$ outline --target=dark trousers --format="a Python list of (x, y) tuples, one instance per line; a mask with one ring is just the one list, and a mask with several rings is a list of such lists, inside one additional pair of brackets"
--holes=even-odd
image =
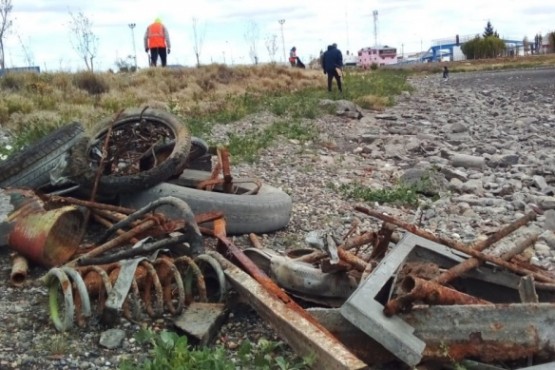
[(151, 66), (155, 66), (157, 65), (158, 55), (160, 58), (162, 67), (165, 67), (167, 62), (167, 54), (165, 46), (160, 48), (151, 48), (150, 51), (150, 59)]
[(336, 81), (338, 88), (339, 91), (342, 92), (342, 87), (341, 78), (338, 74), (335, 68), (332, 70), (328, 70), (327, 73), (327, 81), (328, 91), (331, 92), (332, 90), (332, 84), (334, 77)]

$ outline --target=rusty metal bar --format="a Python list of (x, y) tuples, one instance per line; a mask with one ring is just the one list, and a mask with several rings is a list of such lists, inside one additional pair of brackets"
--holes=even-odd
[(252, 233), (249, 234), (249, 239), (254, 247), (258, 249), (263, 249), (263, 246), (260, 240), (256, 234)]
[(74, 267), (79, 264), (80, 260), (87, 258), (99, 256), (103, 253), (121, 245), (127, 242), (134, 237), (148, 230), (157, 224), (156, 222), (150, 219), (149, 219), (130, 230), (99, 246), (84, 254), (73, 260), (66, 263), (66, 266)]
[(231, 193), (233, 182), (232, 184), (233, 178), (231, 172), (229, 154), (227, 148), (223, 147), (218, 147), (217, 151), (218, 153), (218, 158), (222, 165), (222, 170), (224, 182), (223, 189), (225, 193)]
[(550, 283), (555, 283), (555, 278), (546, 272), (546, 273), (535, 272), (528, 269), (519, 267), (498, 257), (485, 254), (468, 247), (464, 244), (443, 236), (437, 236), (432, 233), (402, 221), (398, 220), (393, 217), (359, 206), (355, 206), (356, 210), (403, 228), (411, 233), (421, 237), (438, 243), (467, 254), (478, 259), (496, 264), (520, 275), (527, 275), (531, 274), (538, 281)]
[[(531, 356), (539, 355), (542, 360), (555, 358), (555, 334), (552, 323), (555, 319), (555, 304), (551, 303), (533, 304), (465, 305), (439, 306), (418, 306), (408, 313), (402, 313), (398, 316), (408, 322), (415, 334), (427, 344), (423, 352), (422, 363), (454, 364), (467, 358), (471, 358), (488, 363), (516, 360), (526, 360)], [(382, 368), (394, 359), (393, 355), (381, 345), (343, 317), (339, 309), (309, 308), (309, 312), (338, 337), (345, 346), (368, 364), (372, 368)], [(490, 368), (481, 365), (480, 369)], [(546, 370), (552, 367), (540, 367)]]
[(338, 248), (337, 251), (339, 258), (343, 261), (351, 265), (358, 271), (363, 272), (366, 268), (368, 264), (368, 263), (355, 255), (341, 248)]
[(460, 292), (454, 289), (448, 288), (433, 281), (430, 281), (413, 276), (407, 276), (401, 283), (402, 289), (408, 293), (398, 297), (387, 302), (383, 311), (386, 316), (391, 316), (400, 312), (407, 312), (412, 308), (412, 304), (416, 301), (422, 301), (425, 303), (433, 305), (452, 305), (459, 304), (463, 305), (476, 304), (492, 304), (491, 302)]
[(379, 259), (383, 258), (389, 246), (394, 229), (393, 225), (387, 222), (383, 222), (382, 226), (377, 236), (374, 247), (370, 255), (370, 260)]

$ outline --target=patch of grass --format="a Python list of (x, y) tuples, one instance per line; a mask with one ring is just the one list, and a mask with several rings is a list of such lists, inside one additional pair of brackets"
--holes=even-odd
[(243, 161), (252, 163), (257, 159), (259, 151), (262, 149), (267, 148), (274, 139), (274, 137), (267, 135), (262, 131), (255, 129), (253, 129), (244, 135), (238, 135), (234, 133), (228, 134), (228, 142), (226, 146), (233, 158), (233, 162), (241, 162)]
[(304, 124), (298, 120), (292, 121), (283, 121), (277, 122), (267, 127), (263, 130), (253, 129), (243, 135), (232, 133), (228, 134), (228, 141), (225, 145), (233, 157), (235, 162), (253, 162), (257, 160), (260, 150), (269, 147), (278, 136), (282, 136), (288, 139), (298, 140), (302, 143), (315, 140), (318, 136), (318, 130), (313, 124)]
[(391, 105), (391, 101), (390, 97), (386, 97), (373, 95), (366, 95), (355, 99), (354, 103), (365, 109), (375, 110), (382, 111), (387, 106)]
[(419, 201), (418, 193), (414, 187), (410, 187), (402, 184), (391, 188), (375, 189), (365, 186), (359, 183), (354, 183), (350, 184), (341, 184), (337, 190), (346, 197), (361, 200), (367, 202), (376, 202), (384, 204), (390, 204), (413, 207), (417, 206)]
[(163, 331), (158, 334), (148, 330), (141, 330), (136, 337), (139, 343), (151, 345), (148, 358), (143, 363), (138, 363), (129, 359), (123, 361), (120, 365), (121, 370), (206, 370), (261, 369), (265, 370), (280, 369), (301, 370), (308, 369), (314, 361), (313, 356), (288, 362), (285, 358), (279, 355), (281, 343), (262, 340), (255, 345), (247, 341), (242, 344), (238, 352), (238, 361), (234, 362), (226, 357), (225, 349), (220, 346), (209, 348), (200, 348), (194, 349), (188, 345), (187, 337), (179, 335), (173, 332)]
[(393, 70), (381, 69), (376, 71), (368, 72), (351, 71), (345, 74), (344, 79), (344, 91), (345, 99), (354, 101), (360, 98), (371, 95), (388, 99), (386, 106), (391, 106), (394, 102), (393, 97), (404, 91), (412, 91), (413, 89), (407, 82), (408, 72), (401, 70)]
[(71, 343), (69, 339), (66, 334), (62, 333), (57, 333), (49, 337), (49, 341), (45, 341), (42, 345), (43, 349), (44, 350), (49, 353), (50, 356), (64, 356), (68, 354), (71, 348)]
[(12, 140), (9, 145), (0, 147), (0, 157), (3, 158), (32, 144), (56, 129), (58, 126), (55, 124), (46, 124), (39, 120), (39, 122), (28, 122), (25, 125), (21, 125), (17, 131), (11, 133)]

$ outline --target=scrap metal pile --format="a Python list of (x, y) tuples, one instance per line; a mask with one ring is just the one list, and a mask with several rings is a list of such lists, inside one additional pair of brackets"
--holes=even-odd
[[(484, 363), (517, 366), (553, 361), (555, 354), (555, 305), (555, 274), (528, 263), (520, 254), (534, 244), (539, 235), (532, 234), (518, 240), (501, 253), (497, 247), (505, 244), (505, 238), (537, 218), (537, 211), (531, 211), (483, 239), (467, 244), (438, 235), (361, 205), (354, 207), (353, 211), (383, 222), (378, 230), (360, 230), (356, 223), (347, 234), (339, 237), (325, 232), (312, 232), (306, 238), (307, 248), (279, 253), (260, 244), (256, 222), (249, 222), (251, 246), (238, 247), (228, 238), (231, 210), (205, 209), (200, 213), (188, 200), (173, 196), (152, 196), (128, 201), (139, 208), (95, 201), (95, 191), (119, 181), (102, 181), (103, 171), (128, 175), (149, 171), (172, 156), (172, 148), (157, 138), (155, 144), (141, 144), (140, 150), (122, 160), (123, 155), (113, 156), (106, 167), (101, 153), (92, 168), (96, 171), (87, 199), (13, 187), (1, 189), (0, 197), (3, 213), (1, 243), (14, 251), (12, 281), (15, 286), (25, 285), (28, 261), (51, 269), (40, 279), (49, 289), (49, 306), (53, 325), (62, 332), (76, 324), (83, 327), (92, 319), (112, 324), (123, 317), (131, 321), (180, 315), (195, 302), (225, 303), (226, 291), (231, 286), (301, 355), (316, 354), (315, 369), (360, 369), (392, 363), (412, 367), (422, 364)], [(209, 175), (192, 182), (199, 192), (231, 194), (238, 188), (231, 174), (227, 152), (220, 147), (216, 165)], [(111, 152), (131, 152), (120, 135)], [(255, 181), (253, 189), (235, 197), (256, 197), (263, 185)], [(286, 221), (270, 224), (274, 229), (285, 226), (291, 209), (286, 207)], [(133, 182), (136, 191), (151, 191), (155, 181), (143, 190), (140, 182)], [(107, 139), (99, 148), (97, 139), (94, 154), (111, 145)], [(129, 129), (124, 136), (143, 135)]]

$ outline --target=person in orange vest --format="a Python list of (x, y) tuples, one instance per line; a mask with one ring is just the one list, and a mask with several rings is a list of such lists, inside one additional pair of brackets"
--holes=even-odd
[(160, 18), (156, 18), (154, 22), (147, 27), (144, 37), (144, 42), (145, 52), (150, 52), (150, 66), (156, 66), (157, 64), (158, 57), (160, 57), (162, 67), (165, 67), (167, 63), (167, 55), (170, 54), (171, 47), (169, 35), (166, 27), (161, 22)]

